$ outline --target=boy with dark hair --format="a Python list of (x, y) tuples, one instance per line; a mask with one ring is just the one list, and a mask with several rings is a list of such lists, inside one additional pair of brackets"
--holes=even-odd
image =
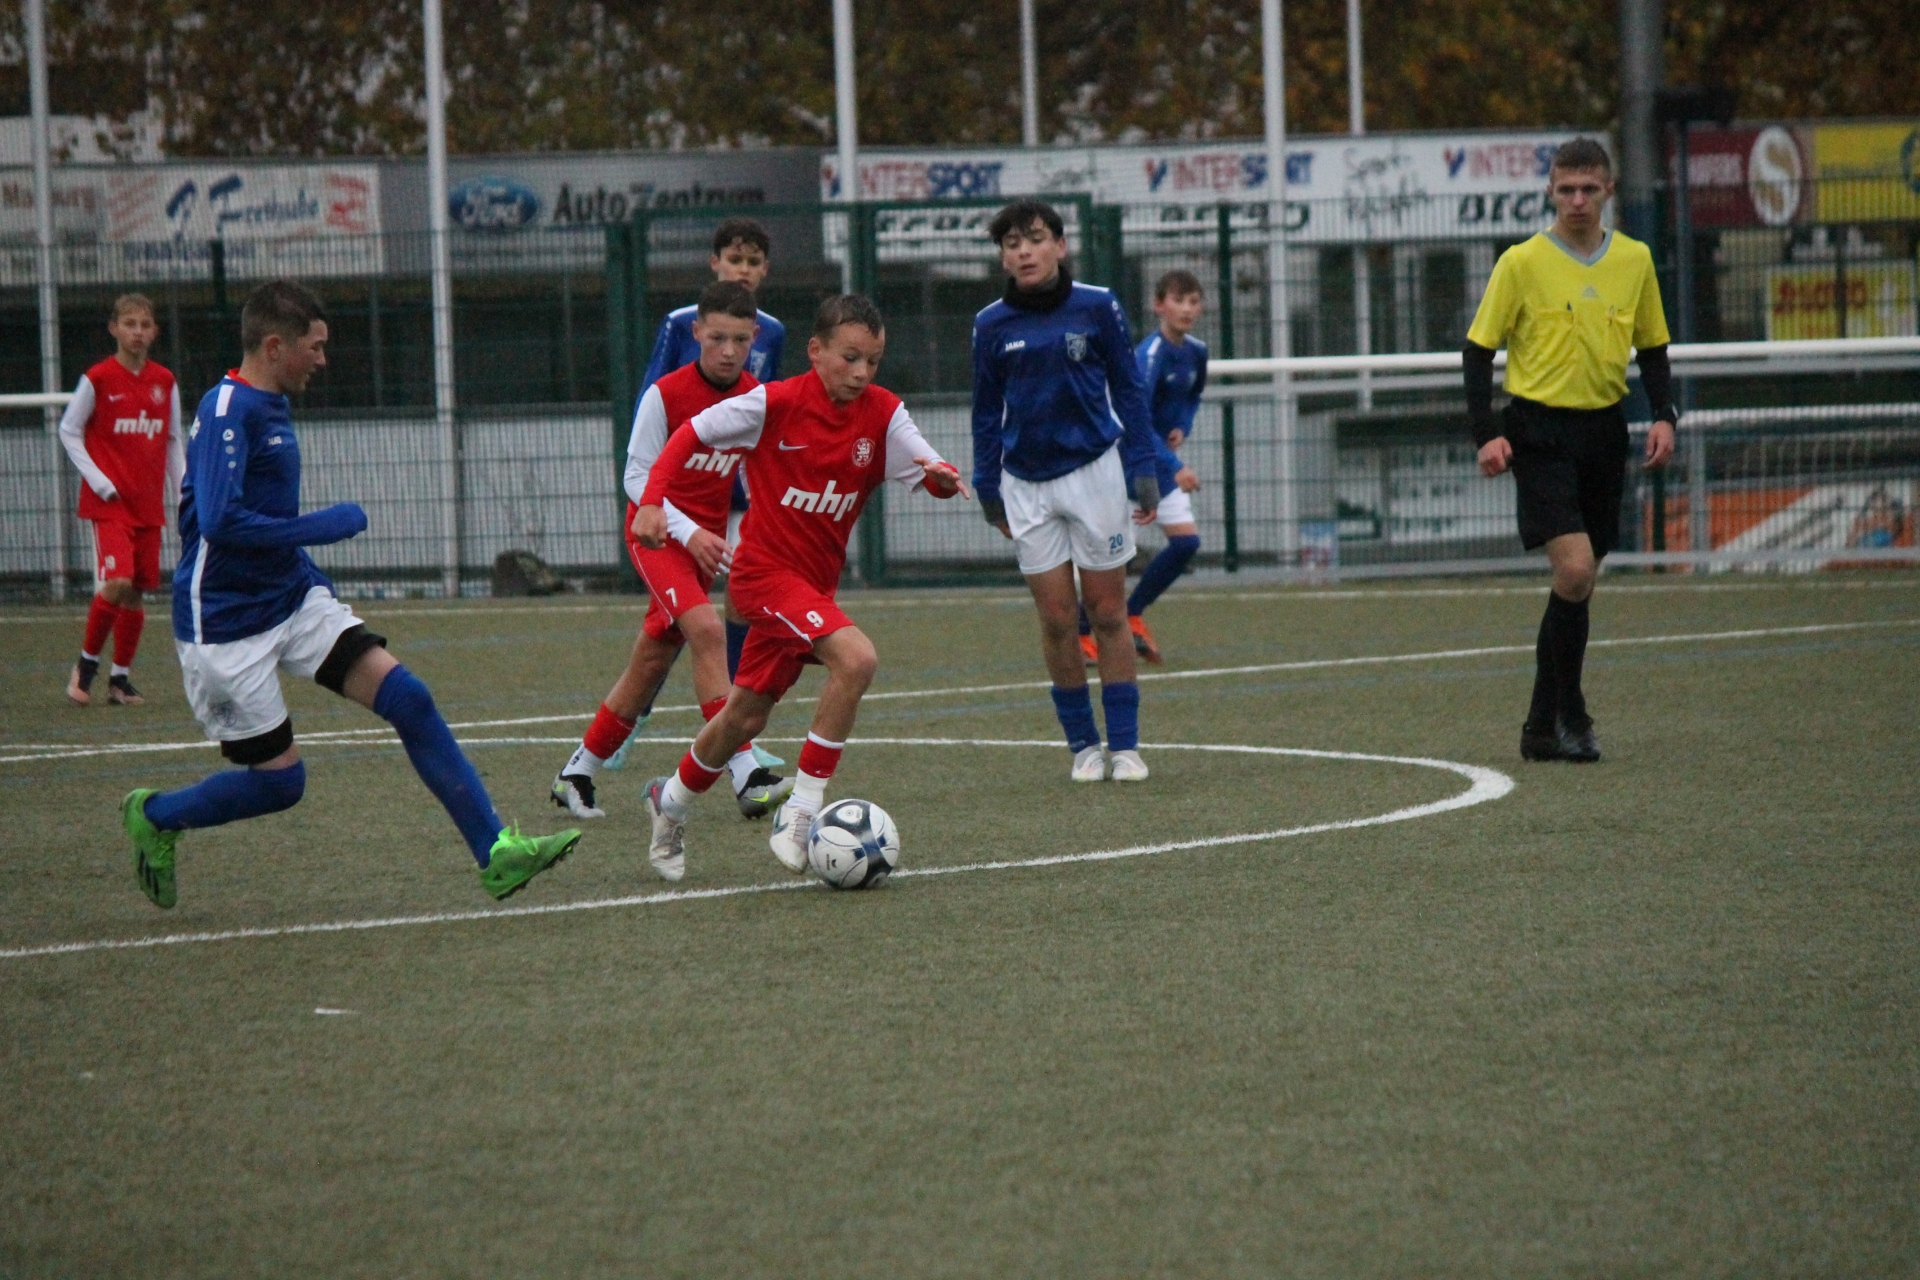
[(884, 326), (878, 309), (865, 297), (841, 295), (822, 302), (808, 346), (812, 372), (719, 401), (676, 430), (653, 467), (635, 527), (643, 546), (662, 547), (669, 535), (664, 500), (667, 480), (701, 449), (743, 453), (750, 486), (761, 496), (747, 514), (728, 589), (753, 624), (726, 706), (706, 724), (674, 774), (650, 781), (644, 794), (653, 826), (649, 860), (659, 875), (674, 882), (684, 875), (684, 827), (692, 802), (726, 771), (723, 763), (763, 728), (772, 709), (809, 663), (826, 666), (828, 675), (802, 752), (794, 792), (776, 814), (770, 846), (784, 867), (803, 874), (812, 827), (878, 661), (874, 646), (835, 603), (850, 532), (867, 497), (886, 479), (945, 498), (965, 491), (958, 472), (929, 446), (898, 397), (872, 383), (885, 350)]
[[(744, 367), (754, 338), (756, 312), (752, 292), (742, 283), (721, 281), (709, 286), (699, 301), (693, 331), (702, 351), (698, 360), (659, 379), (642, 396), (630, 442), (624, 480), (628, 499), (626, 536), (629, 555), (650, 594), (650, 604), (627, 667), (602, 704), (582, 742), (551, 785), (554, 803), (583, 819), (605, 816), (596, 803), (595, 780), (603, 763), (625, 745), (639, 717), (685, 645), (692, 650), (694, 691), (704, 717), (711, 719), (725, 703), (730, 683), (724, 632), (708, 595), (714, 576), (728, 565), (727, 526), (738, 455), (698, 450), (666, 478), (660, 502), (671, 538), (662, 546), (648, 549), (639, 542), (637, 516), (653, 467), (674, 429), (708, 407), (761, 385)], [(729, 768), (741, 812), (751, 818), (764, 816), (792, 790), (792, 784), (756, 762), (750, 744), (730, 757)]]
[[(756, 292), (770, 271), (770, 237), (766, 228), (752, 217), (736, 216), (723, 219), (715, 229), (709, 266), (719, 282), (736, 282)], [(692, 332), (698, 306), (687, 306), (669, 313), (662, 323), (642, 383), (642, 398), (653, 384), (668, 373), (698, 361), (701, 346)], [(784, 326), (779, 320), (756, 308), (757, 327), (744, 371), (758, 382), (778, 379), (784, 345)], [(728, 603), (725, 619), (725, 641), (729, 676), (737, 668), (748, 625)], [(745, 486), (736, 480), (732, 494), (727, 540), (734, 541), (747, 504)], [(654, 692), (649, 692), (635, 722), (634, 735), (642, 729), (651, 714)], [(754, 756), (762, 767), (773, 768), (785, 762), (755, 746)], [(613, 768), (623, 768), (626, 752), (625, 746), (606, 762)]]
[[(1552, 588), (1538, 634), (1534, 694), (1521, 736), (1521, 755), (1530, 760), (1598, 761), (1600, 752), (1581, 686), (1591, 600), (1601, 559), (1616, 546), (1630, 439), (1623, 409), (1630, 344), (1638, 349), (1637, 361), (1653, 413), (1644, 466), (1658, 468), (1672, 455), (1676, 414), (1670, 395), (1669, 337), (1651, 255), (1647, 246), (1603, 225), (1602, 214), (1615, 189), (1610, 160), (1597, 141), (1580, 137), (1559, 148), (1550, 165), (1549, 194), (1557, 215), (1551, 228), (1505, 251), (1497, 262), (1469, 332), (1463, 358), (1467, 399), (1480, 469), (1489, 478), (1511, 468), (1516, 480), (1518, 529), (1525, 549), (1545, 547), (1552, 571)], [(1504, 345), (1509, 353), (1505, 384), (1511, 400), (1497, 421), (1491, 408), (1494, 350)]]
[(90, 706), (92, 685), (109, 634), (114, 640), (108, 695), (114, 705), (140, 705), (144, 700), (131, 683), (130, 670), (145, 622), (142, 593), (159, 586), (159, 561), (166, 503), (176, 501), (184, 466), (180, 398), (173, 374), (147, 355), (158, 332), (153, 305), (143, 294), (129, 293), (115, 299), (108, 328), (116, 343), (116, 352), (84, 372), (60, 421), (59, 438), (84, 481), (79, 496), (79, 516), (91, 522), (94, 534), (97, 590), (89, 609), (80, 655), (67, 684), (66, 695), (76, 706)]
[[(1162, 497), (1155, 516), (1168, 541), (1143, 572), (1127, 602), (1127, 618), (1137, 656), (1157, 665), (1165, 660), (1143, 614), (1184, 573), (1201, 546), (1190, 495), (1201, 487), (1198, 477), (1176, 454), (1191, 434), (1207, 375), (1208, 348), (1191, 334), (1203, 309), (1203, 291), (1197, 276), (1181, 268), (1164, 273), (1156, 284), (1153, 308), (1159, 322), (1156, 331), (1141, 341), (1135, 350), (1147, 392), (1156, 439), (1157, 477)], [(1098, 663), (1089, 618), (1081, 611), (1081, 645), (1089, 663)]]
[[(990, 225), (1007, 278), (1004, 297), (977, 315), (972, 336), (974, 481), (986, 519), (1016, 544), (1018, 562), (1037, 607), (1054, 707), (1074, 757), (1069, 776), (1078, 782), (1145, 780), (1149, 772), (1138, 751), (1138, 691), (1134, 650), (1125, 612), (1125, 570), (1135, 551), (1133, 524), (1150, 522), (1161, 502), (1155, 434), (1124, 311), (1110, 290), (1075, 283), (1067, 269), (1064, 226), (1058, 213), (1040, 200), (1024, 199), (1004, 207)], [(1077, 630), (1083, 600), (1095, 637), (1110, 760), (1094, 721)]]
[(287, 400), (324, 366), (328, 327), (318, 298), (296, 282), (281, 280), (261, 285), (247, 298), (242, 315), (244, 361), (202, 399), (190, 434), (179, 520), (182, 548), (173, 587), (173, 623), (183, 682), (195, 717), (228, 760), (240, 766), (170, 793), (136, 788), (122, 802), (123, 825), (133, 845), (136, 879), (151, 901), (164, 909), (176, 904), (175, 845), (180, 832), (286, 810), (303, 796), (305, 773), (277, 676), (282, 669), (366, 706), (393, 725), (417, 773), (450, 814), (478, 862), (481, 884), (495, 898), (507, 897), (574, 848), (578, 830), (533, 839), (504, 828), (477, 773), (458, 747), (424, 683), (387, 653), (385, 638), (372, 633), (335, 594), (302, 548), (345, 541), (368, 528), (365, 512), (353, 502), (299, 514), (301, 460)]

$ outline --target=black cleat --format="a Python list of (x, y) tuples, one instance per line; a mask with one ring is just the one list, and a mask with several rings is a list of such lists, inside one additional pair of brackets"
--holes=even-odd
[(1566, 758), (1564, 752), (1564, 739), (1557, 723), (1545, 729), (1529, 723), (1523, 726), (1520, 744), (1520, 753), (1524, 759), (1531, 761), (1552, 761)]
[(143, 705), (144, 699), (131, 683), (127, 675), (111, 675), (109, 685), (109, 701), (115, 705), (132, 706)]
[(1561, 758), (1576, 763), (1595, 763), (1602, 758), (1592, 722), (1589, 718), (1581, 729), (1569, 729), (1563, 722), (1556, 727)]
[(575, 817), (584, 819), (601, 818), (606, 814), (597, 806), (595, 785), (592, 778), (583, 774), (560, 774), (553, 782), (550, 789), (550, 797), (556, 805)]
[(83, 707), (91, 705), (92, 700), (90, 690), (98, 670), (98, 661), (81, 658), (76, 663), (70, 674), (65, 694), (74, 705)]

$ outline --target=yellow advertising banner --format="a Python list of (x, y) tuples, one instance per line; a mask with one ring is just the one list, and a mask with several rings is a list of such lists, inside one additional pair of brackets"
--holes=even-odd
[(1772, 268), (1768, 274), (1767, 339), (1772, 340), (1914, 336), (1916, 332), (1915, 263), (1882, 261), (1845, 267), (1845, 334), (1840, 333), (1839, 279), (1832, 264)]
[(1920, 122), (1899, 123), (1820, 125), (1812, 129), (1816, 188), (1815, 221), (1835, 223), (1920, 219)]

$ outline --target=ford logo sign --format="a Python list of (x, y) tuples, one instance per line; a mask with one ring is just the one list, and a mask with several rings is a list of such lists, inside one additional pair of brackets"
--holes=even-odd
[(515, 230), (533, 225), (539, 215), (540, 201), (536, 192), (524, 184), (509, 178), (488, 176), (468, 180), (453, 188), (449, 194), (449, 217), (458, 224), (474, 230)]

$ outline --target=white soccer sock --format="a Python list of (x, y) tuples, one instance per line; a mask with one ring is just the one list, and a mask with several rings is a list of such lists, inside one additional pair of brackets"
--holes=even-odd
[(604, 761), (582, 745), (575, 751), (561, 771), (563, 775), (582, 775), (592, 778), (596, 776)]
[(130, 667), (117, 663), (111, 664), (110, 677), (124, 677), (130, 675)]
[(744, 790), (754, 770), (759, 767), (749, 744), (735, 753), (728, 763), (728, 768), (736, 795)]
[(660, 808), (663, 813), (677, 822), (685, 822), (696, 794), (684, 784), (675, 771), (661, 790)]
[(101, 655), (97, 653), (89, 654), (83, 649), (80, 656), (84, 660), (91, 663), (98, 664)]
[(823, 777), (815, 777), (800, 770), (795, 776), (795, 785), (788, 802), (794, 808), (817, 814), (824, 804), (824, 793), (830, 779)]

